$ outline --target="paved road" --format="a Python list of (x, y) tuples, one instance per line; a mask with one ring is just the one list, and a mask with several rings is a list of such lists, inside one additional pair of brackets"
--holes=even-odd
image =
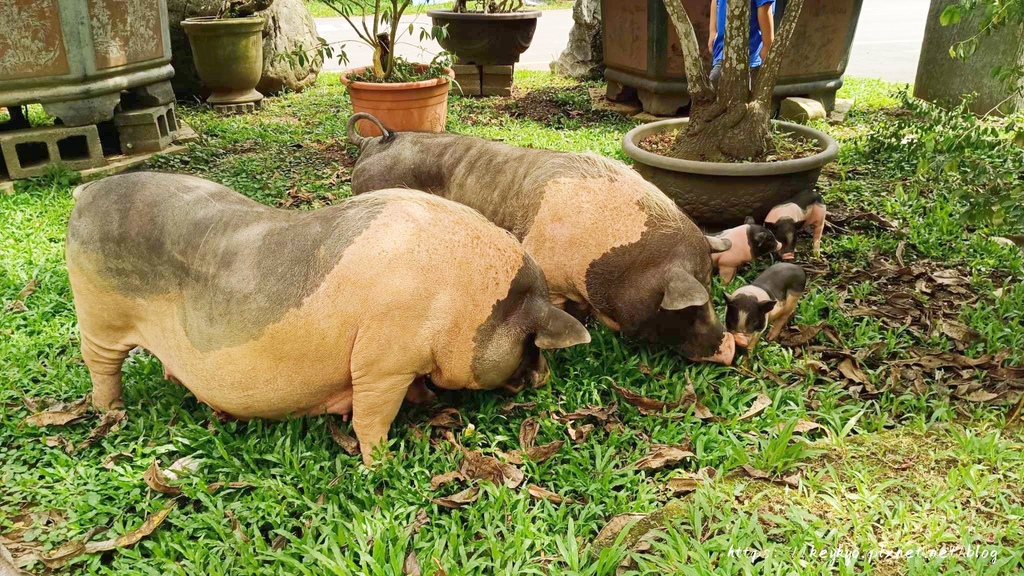
[[(847, 75), (876, 77), (895, 82), (914, 82), (929, 4), (929, 0), (864, 0), (863, 6), (847, 71)], [(542, 13), (532, 45), (522, 56), (519, 68), (526, 69), (547, 70), (550, 61), (556, 58), (564, 48), (572, 25), (571, 10), (549, 10)], [(324, 18), (316, 20), (319, 34), (330, 42), (344, 42), (352, 66), (370, 62), (371, 51), (356, 40), (356, 36), (342, 18)], [(415, 32), (405, 35), (398, 49), (400, 54), (410, 59), (423, 61), (428, 60), (440, 49), (433, 41), (419, 42), (419, 31), (430, 26), (430, 19), (425, 14), (402, 19), (402, 28), (407, 29), (411, 23)], [(345, 67), (334, 61), (325, 66), (327, 70), (338, 70)]]

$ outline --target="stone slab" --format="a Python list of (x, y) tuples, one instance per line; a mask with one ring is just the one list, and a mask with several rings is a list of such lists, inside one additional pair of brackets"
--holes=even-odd
[(782, 100), (779, 111), (779, 117), (784, 120), (792, 122), (802, 123), (806, 123), (811, 120), (820, 119), (825, 119), (827, 115), (824, 107), (820, 101), (809, 98), (789, 97)]

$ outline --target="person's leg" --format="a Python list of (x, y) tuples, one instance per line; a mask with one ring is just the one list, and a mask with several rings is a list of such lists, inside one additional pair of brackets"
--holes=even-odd
[(722, 67), (720, 63), (713, 66), (709, 77), (714, 90), (717, 92), (718, 87), (718, 83), (722, 72)]

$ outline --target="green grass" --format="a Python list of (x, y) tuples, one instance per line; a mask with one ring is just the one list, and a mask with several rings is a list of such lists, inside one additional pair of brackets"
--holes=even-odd
[[(507, 413), (499, 408), (513, 398), (501, 393), (448, 393), (440, 398), (476, 427), (461, 439), (470, 449), (507, 452), (517, 448), (520, 423), (529, 416), (541, 422), (537, 444), (565, 440), (566, 446), (547, 462), (521, 466), (529, 482), (574, 500), (560, 505), (531, 499), (526, 493), (484, 484), (478, 502), (450, 511), (429, 501), (462, 488), (430, 489), (430, 476), (456, 469), (461, 456), (424, 423), (438, 407), (406, 407), (391, 428), (391, 459), (371, 470), (330, 441), (325, 418), (225, 423), (183, 387), (164, 381), (159, 361), (145, 353), (133, 355), (125, 366), (127, 422), (94, 445), (71, 456), (45, 438), (58, 435), (76, 443), (85, 439), (96, 420), (44, 429), (27, 426), (23, 398), (77, 399), (89, 391), (63, 258), (66, 219), (72, 207), (72, 179), (57, 172), (50, 177), (19, 183), (15, 193), (0, 198), (0, 536), (49, 551), (102, 525), (110, 528), (100, 539), (130, 531), (171, 499), (147, 488), (142, 474), (157, 457), (165, 468), (184, 455), (202, 460), (163, 525), (132, 548), (81, 556), (59, 572), (81, 574), (400, 574), (406, 550), (415, 550), (424, 574), (545, 574), (610, 574), (629, 555), (628, 574), (1014, 574), (1024, 570), (1024, 438), (1018, 422), (1007, 423), (1007, 407), (957, 400), (942, 384), (955, 375), (945, 368), (923, 373), (924, 395), (901, 387), (858, 396), (835, 375), (835, 356), (765, 343), (738, 368), (689, 363), (664, 350), (630, 342), (592, 323), (593, 343), (551, 355), (551, 386), (521, 393), (515, 400), (537, 405)], [(885, 288), (866, 279), (841, 281), (879, 255), (891, 259), (902, 241), (907, 265), (954, 267), (968, 275), (977, 301), (953, 311), (982, 337), (966, 351), (973, 355), (1010, 349), (1012, 365), (1024, 360), (1024, 292), (1018, 287), (1024, 268), (1020, 252), (985, 239), (1021, 230), (963, 224), (963, 209), (935, 183), (914, 180), (878, 157), (865, 156), (857, 139), (897, 112), (891, 85), (849, 78), (842, 94), (859, 100), (846, 125), (824, 126), (845, 144), (839, 160), (823, 174), (822, 190), (832, 211), (869, 211), (899, 223), (895, 233), (867, 226), (825, 232), (825, 276), (814, 279), (793, 322), (803, 325), (827, 322), (852, 352), (875, 350), (860, 363), (879, 389), (888, 381), (882, 358), (903, 358), (914, 345), (948, 351), (954, 344), (942, 334), (924, 335), (844, 312), (854, 299), (870, 306)], [(151, 168), (201, 174), (265, 203), (312, 210), (349, 196), (347, 177), (353, 152), (343, 139), (350, 104), (334, 75), (324, 75), (310, 91), (266, 100), (257, 116), (219, 117), (204, 108), (180, 107), (180, 116), (203, 136), (186, 154), (159, 158)], [(591, 108), (587, 85), (533, 72), (518, 72), (516, 99), (451, 99), (448, 130), (528, 146), (598, 153), (621, 159), (620, 140), (636, 121)], [(593, 561), (588, 546), (613, 515), (656, 511), (669, 499), (662, 488), (671, 477), (703, 467), (717, 468), (715, 479), (682, 498), (683, 509), (645, 550), (610, 549)], [(687, 407), (669, 417), (643, 414), (614, 394), (610, 381), (658, 399), (675, 399), (692, 382), (700, 399), (720, 421), (698, 420)], [(597, 430), (577, 445), (551, 413), (618, 401), (621, 426)], [(630, 466), (656, 444), (691, 442), (695, 455), (676, 470), (644, 472)], [(997, 559), (955, 553), (948, 557), (868, 557), (873, 550), (980, 548)], [(745, 463), (781, 475), (800, 473), (799, 488), (748, 479), (739, 470)], [(739, 420), (760, 392), (773, 400), (763, 414)], [(803, 440), (791, 429), (798, 418), (823, 426)], [(242, 481), (250, 486), (207, 493), (207, 483)], [(422, 509), (431, 520), (413, 537), (408, 528)], [(838, 548), (848, 556), (823, 558), (814, 552)], [(811, 359), (827, 365), (830, 376), (814, 371)], [(130, 454), (105, 468), (109, 454)], [(32, 279), (38, 287), (28, 296), (20, 293)], [(742, 274), (749, 281), (764, 263)], [(823, 334), (812, 345), (832, 346)]]
[[(316, 18), (320, 18), (341, 17), (338, 13), (328, 5), (320, 0), (305, 0), (306, 5), (311, 14)], [(419, 14), (425, 14), (428, 10), (443, 9), (450, 9), (454, 2), (441, 2), (432, 4), (418, 4), (410, 6), (404, 13), (408, 15)], [(569, 0), (555, 0), (536, 7), (530, 7), (530, 9), (549, 10), (572, 9), (573, 5), (573, 1)]]

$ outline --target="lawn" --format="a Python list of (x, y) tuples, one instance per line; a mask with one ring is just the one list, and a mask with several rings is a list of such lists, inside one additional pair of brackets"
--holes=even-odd
[[(1002, 217), (989, 196), (1022, 162), (1006, 144), (1008, 124), (985, 124), (963, 139), (941, 127), (948, 118), (900, 99), (897, 86), (850, 78), (841, 95), (858, 101), (844, 124), (821, 124), (844, 144), (839, 160), (824, 172), (820, 187), (832, 214), (820, 259), (804, 262), (813, 280), (788, 333), (729, 367), (690, 363), (667, 351), (625, 340), (592, 322), (593, 343), (552, 354), (550, 386), (520, 393), (444, 393), (436, 406), (404, 408), (391, 430), (390, 459), (369, 469), (337, 443), (351, 428), (336, 417), (251, 422), (223, 421), (182, 387), (165, 381), (159, 361), (141, 351), (125, 365), (126, 419), (104, 435), (99, 416), (89, 411), (67, 425), (38, 427), (25, 420), (52, 401), (74, 402), (89, 392), (62, 253), (74, 179), (63, 173), (25, 183), (0, 200), (0, 542), (25, 562), (44, 556), (57, 574), (400, 574), (413, 556), (423, 574), (617, 574), (781, 574), (1016, 574), (1024, 570), (1024, 440), (1019, 413), (1024, 345), (1024, 260), (1019, 249), (991, 239), (1022, 234), (1012, 203)], [(153, 169), (189, 172), (221, 182), (263, 203), (302, 211), (344, 200), (354, 153), (342, 136), (350, 105), (334, 75), (327, 75), (305, 93), (268, 99), (257, 116), (219, 117), (202, 108), (180, 107), (180, 116), (203, 136), (185, 154), (154, 160)], [(599, 86), (519, 71), (514, 99), (452, 99), (448, 131), (500, 139), (511, 144), (598, 153), (624, 160), (619, 140), (637, 121), (592, 108), (587, 89)], [(522, 435), (527, 446), (564, 442), (548, 460), (517, 465), (526, 478), (515, 488), (467, 479), (432, 487), (432, 477), (460, 469), (464, 450), (516, 461)], [(651, 515), (618, 534), (605, 526), (620, 514)], [(150, 467), (170, 468), (182, 458), (180, 479), (163, 479)], [(461, 506), (450, 497), (478, 485), (476, 500)], [(733, 282), (733, 290), (768, 264), (762, 262)], [(142, 540), (102, 542), (132, 532)], [(25, 567), (36, 574), (46, 567), (36, 560)], [(716, 303), (725, 305), (716, 279)]]

